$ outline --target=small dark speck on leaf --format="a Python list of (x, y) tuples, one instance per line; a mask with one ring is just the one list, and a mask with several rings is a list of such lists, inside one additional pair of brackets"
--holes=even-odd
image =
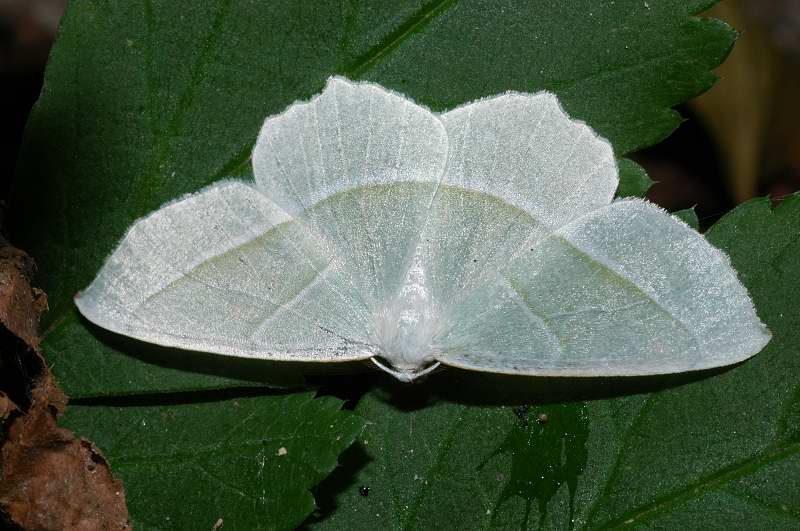
[(515, 407), (513, 411), (514, 411), (515, 415), (521, 420), (526, 420), (526, 414), (530, 407), (530, 406), (526, 405), (522, 405), (522, 406)]
[(363, 485), (359, 488), (359, 492), (362, 497), (367, 497), (369, 494), (370, 488), (367, 486)]

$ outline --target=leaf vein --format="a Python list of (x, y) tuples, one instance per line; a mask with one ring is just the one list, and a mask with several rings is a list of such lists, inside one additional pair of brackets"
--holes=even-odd
[(612, 529), (624, 524), (637, 523), (648, 520), (681, 503), (697, 498), (730, 482), (745, 476), (768, 464), (791, 457), (800, 453), (800, 443), (794, 443), (784, 447), (780, 445), (773, 445), (761, 453), (703, 477), (694, 483), (678, 489), (651, 503), (632, 510), (618, 518), (602, 525), (598, 529)]

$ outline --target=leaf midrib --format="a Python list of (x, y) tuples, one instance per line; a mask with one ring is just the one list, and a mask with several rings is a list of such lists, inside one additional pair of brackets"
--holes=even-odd
[[(132, 202), (134, 206), (151, 204), (154, 192), (156, 179), (161, 173), (160, 168), (170, 151), (171, 140), (176, 137), (187, 114), (188, 110), (192, 108), (199, 79), (201, 78), (217, 41), (222, 33), (220, 29), (231, 7), (232, 0), (223, 0), (212, 21), (210, 30), (201, 44), (198, 56), (191, 68), (189, 83), (179, 98), (176, 110), (172, 115), (167, 125), (165, 133), (157, 137), (154, 152), (152, 170), (143, 176), (134, 193)], [(149, 78), (151, 69), (147, 67), (145, 73)], [(152, 109), (148, 109), (148, 113), (152, 114)]]
[(786, 445), (774, 444), (767, 447), (761, 452), (723, 469), (707, 475), (693, 483), (675, 490), (653, 502), (629, 511), (617, 518), (601, 525), (595, 529), (612, 529), (649, 520), (680, 503), (694, 499), (758, 470), (760, 468), (778, 461), (790, 458), (800, 453), (800, 442), (794, 442)]
[(358, 78), (381, 60), (400, 46), (400, 45), (433, 21), (445, 13), (456, 4), (458, 0), (437, 0), (426, 5), (408, 19), (375, 46), (354, 61), (341, 72), (353, 78)]

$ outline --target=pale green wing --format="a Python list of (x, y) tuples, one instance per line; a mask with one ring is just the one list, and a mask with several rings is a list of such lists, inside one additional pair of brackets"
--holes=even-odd
[(345, 191), (400, 182), (438, 182), (445, 165), (448, 147), (447, 134), (440, 120), (425, 108), (377, 84), (350, 81), (340, 77), (332, 77), (328, 81), (324, 91), (307, 102), (295, 103), (282, 114), (268, 118), (263, 125), (254, 149), (252, 158), (257, 187), (290, 215), (297, 215), (326, 198)]
[(321, 94), (304, 103), (295, 104), (284, 113), (265, 122), (253, 153), (253, 161), (257, 185), (264, 193), (332, 246), (343, 266), (341, 271), (359, 305), (372, 314), (379, 313), (401, 286), (420, 234), (420, 224), (428, 211), (447, 159), (447, 134), (440, 120), (426, 109), (376, 84), (353, 82), (333, 76)]
[(563, 112), (554, 94), (541, 92), (536, 94), (509, 93), (463, 106), (442, 115), (450, 142), (448, 162), (440, 188), (427, 221), (422, 245), (426, 266), (435, 285), (436, 297), (449, 303), (463, 301), (475, 287), (482, 287), (513, 254), (525, 246), (530, 247), (550, 232), (570, 221), (610, 202), (618, 183), (616, 165), (611, 146), (584, 124), (571, 119)]
[(134, 224), (88, 289), (75, 299), (86, 318), (113, 331), (158, 344), (239, 356), (314, 361), (354, 360), (383, 355), (405, 380), (425, 372), (431, 360), (471, 369), (524, 374), (575, 375), (651, 374), (712, 367), (741, 360), (757, 352), (770, 338), (724, 256), (695, 232), (646, 202), (609, 203), (618, 182), (611, 147), (583, 124), (570, 120), (551, 94), (508, 94), (462, 107), (440, 117), (379, 86), (332, 78), (321, 95), (266, 120), (253, 154), (256, 186), (226, 181), (167, 205)]
[[(448, 164), (430, 214), (420, 246), (433, 298), (441, 305), (442, 324), (436, 339), (436, 351), (447, 352), (460, 349), (465, 342), (471, 345), (469, 355), (480, 356), (477, 339), (495, 336), (496, 329), (510, 337), (524, 336), (517, 344), (531, 356), (536, 356), (530, 345), (553, 345), (547, 331), (531, 323), (531, 314), (509, 290), (499, 273), (506, 268), (522, 250), (532, 248), (555, 229), (610, 202), (618, 182), (612, 147), (584, 124), (570, 119), (563, 111), (554, 95), (542, 92), (535, 94), (509, 93), (466, 105), (442, 115), (450, 141)], [(486, 343), (488, 357), (501, 345)]]
[(441, 116), (450, 140), (449, 160), (441, 183), (452, 186), (487, 193), (527, 213), (546, 229), (551, 230), (610, 202), (618, 185), (617, 169), (611, 146), (584, 123), (571, 119), (561, 108), (556, 96), (547, 92), (533, 94), (508, 93), (462, 106)]
[(516, 374), (567, 376), (595, 376), (659, 374), (711, 368), (739, 362), (762, 350), (771, 336), (756, 314), (751, 300), (730, 265), (728, 258), (688, 226), (651, 204), (638, 200), (625, 200), (600, 208), (558, 229), (532, 247), (522, 248), (505, 267), (497, 269), (495, 281), (472, 293), (460, 306), (452, 308), (448, 320), (455, 325), (439, 338), (443, 345), (440, 362), (470, 369)]
[(418, 241), (420, 220), (428, 209), (446, 160), (447, 138), (441, 121), (428, 111), (376, 85), (331, 78), (324, 92), (307, 103), (295, 104), (284, 113), (266, 120), (252, 156), (257, 186), (227, 181), (165, 206), (133, 225), (93, 282), (75, 301), (87, 319), (110, 330), (157, 344), (232, 355), (276, 359), (326, 361), (368, 358), (374, 354), (374, 317), (405, 275), (408, 257)]
[(326, 360), (334, 355), (342, 359), (362, 359), (369, 356), (358, 339), (365, 339), (363, 317), (345, 294), (336, 288), (335, 261), (325, 246), (251, 185), (228, 180), (167, 205), (134, 224), (88, 288), (76, 296), (76, 304), (83, 315), (93, 323), (115, 332), (161, 345), (247, 357), (286, 359)]

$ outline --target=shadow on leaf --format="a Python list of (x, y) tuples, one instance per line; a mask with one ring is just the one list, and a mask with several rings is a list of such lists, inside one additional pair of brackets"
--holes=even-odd
[(165, 368), (216, 376), (282, 388), (304, 387), (303, 373), (307, 369), (306, 364), (287, 362), (273, 362), (262, 360), (234, 357), (161, 346), (144, 342), (117, 334), (101, 328), (88, 322), (81, 316), (81, 321), (95, 339), (123, 355), (129, 356), (145, 363)]
[(405, 411), (413, 411), (424, 407), (432, 401), (440, 399), (466, 405), (496, 405), (545, 404), (605, 399), (635, 394), (649, 393), (677, 387), (709, 378), (727, 371), (737, 365), (708, 370), (649, 376), (600, 377), (551, 377), (515, 376), (476, 372), (453, 368), (447, 368), (434, 374), (423, 382), (407, 385), (384, 377), (378, 384), (379, 397), (399, 409)]

